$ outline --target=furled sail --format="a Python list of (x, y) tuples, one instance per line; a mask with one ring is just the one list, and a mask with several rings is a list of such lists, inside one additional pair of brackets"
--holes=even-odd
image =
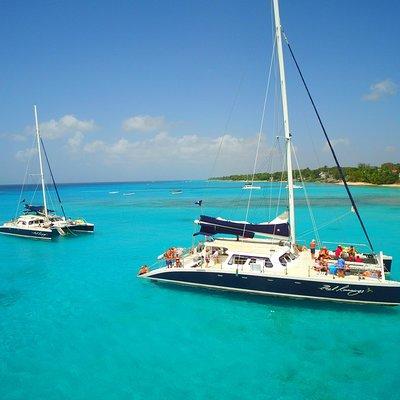
[(212, 236), (218, 234), (228, 234), (248, 238), (253, 238), (256, 234), (266, 236), (287, 239), (290, 235), (290, 225), (289, 225), (286, 212), (276, 218), (272, 221), (263, 223), (255, 224), (244, 221), (234, 221), (202, 215), (201, 214), (200, 219), (195, 221), (200, 227), (200, 231), (193, 235), (199, 235)]
[[(27, 214), (31, 213), (35, 213), (38, 215), (42, 215), (46, 214), (44, 212), (45, 209), (44, 206), (38, 206), (27, 204), (24, 205), (25, 208), (24, 213)], [(49, 213), (53, 213), (55, 211), (53, 210), (47, 209), (48, 214)]]

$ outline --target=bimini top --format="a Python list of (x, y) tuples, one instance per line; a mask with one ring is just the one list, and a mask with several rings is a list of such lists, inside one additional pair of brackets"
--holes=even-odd
[(200, 227), (200, 231), (193, 235), (199, 235), (212, 236), (218, 234), (228, 234), (248, 238), (253, 238), (256, 234), (266, 236), (287, 239), (290, 235), (290, 225), (289, 225), (286, 213), (284, 213), (270, 222), (267, 222), (258, 224), (254, 224), (244, 221), (234, 221), (202, 215), (201, 214), (200, 219), (195, 221)]
[[(37, 215), (44, 215), (44, 206), (36, 206), (28, 204), (25, 204), (25, 208), (24, 213), (26, 214), (30, 213), (34, 213)], [(48, 214), (49, 213), (53, 213), (55, 211), (53, 210), (47, 209)]]

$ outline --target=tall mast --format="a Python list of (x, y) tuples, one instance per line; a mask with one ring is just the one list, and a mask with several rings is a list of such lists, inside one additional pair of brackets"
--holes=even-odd
[(289, 122), (287, 98), (285, 73), (284, 60), (283, 56), (281, 27), (278, 0), (273, 0), (276, 40), (278, 59), (281, 90), (282, 107), (283, 111), (284, 129), (286, 144), (286, 157), (287, 167), (288, 189), (289, 211), (289, 217), (291, 236), (291, 242), (293, 246), (296, 240), (295, 229), (294, 197), (293, 182), (291, 140), (291, 135), (289, 126)]
[(44, 178), (42, 160), (41, 148), (41, 144), (40, 137), (38, 120), (37, 109), (36, 105), (34, 105), (34, 112), (35, 118), (36, 132), (37, 146), (39, 157), (40, 172), (42, 189), (43, 201), (45, 217), (48, 218), (47, 204), (46, 201), (45, 185)]

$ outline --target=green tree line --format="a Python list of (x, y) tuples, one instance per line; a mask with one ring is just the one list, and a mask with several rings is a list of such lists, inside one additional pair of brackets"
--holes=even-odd
[[(400, 163), (385, 163), (379, 166), (372, 166), (368, 164), (359, 164), (355, 167), (342, 167), (347, 181), (352, 182), (361, 182), (373, 184), (391, 184), (400, 182)], [(299, 170), (293, 171), (294, 179), (299, 180), (301, 175), (304, 181), (329, 183), (340, 182), (339, 172), (336, 167), (331, 167), (325, 166), (315, 169), (306, 168)], [(255, 174), (254, 179), (258, 181), (279, 181), (288, 179), (286, 171), (279, 171), (271, 173), (263, 172)], [(245, 181), (250, 179), (252, 175), (246, 174), (239, 174), (226, 176), (209, 178), (212, 180)]]

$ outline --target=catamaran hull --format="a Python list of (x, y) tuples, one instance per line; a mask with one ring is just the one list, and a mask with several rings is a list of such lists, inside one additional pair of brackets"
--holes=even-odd
[(392, 263), (392, 258), (393, 257), (389, 256), (384, 255), (383, 257), (383, 261), (386, 272), (387, 270), (390, 274), (391, 271)]
[(0, 233), (2, 234), (27, 238), (45, 240), (50, 240), (55, 238), (59, 236), (59, 232), (55, 229), (41, 230), (32, 230), (0, 226)]
[(242, 292), (261, 295), (277, 296), (320, 300), (387, 305), (400, 305), (400, 285), (370, 284), (361, 283), (357, 284), (342, 283), (339, 278), (324, 281), (288, 278), (269, 276), (256, 276), (256, 275), (201, 271), (160, 271), (158, 274), (156, 270), (141, 276), (156, 281), (232, 291)]
[(94, 231), (94, 224), (80, 224), (78, 225), (70, 225), (69, 224), (68, 229), (74, 232), (81, 233), (93, 233)]

